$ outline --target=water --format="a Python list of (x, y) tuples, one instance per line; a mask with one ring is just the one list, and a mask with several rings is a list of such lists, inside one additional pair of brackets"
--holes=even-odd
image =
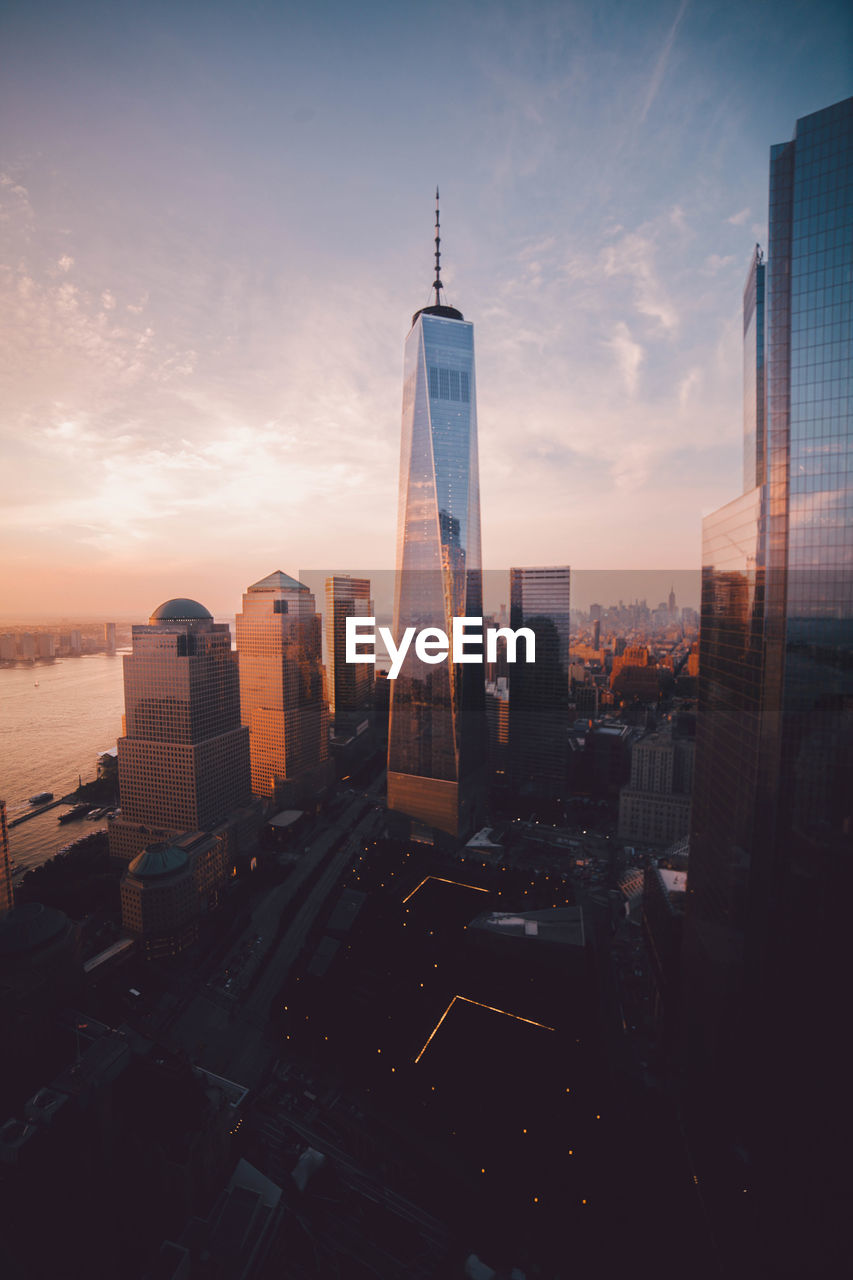
[[(121, 719), (124, 708), (122, 656), (99, 654), (31, 666), (0, 669), (0, 794), (7, 802), (7, 817), (13, 818), (29, 809), (28, 797), (40, 791), (52, 791), (57, 799), (76, 788), (80, 775), (84, 782), (96, 777), (98, 755), (114, 746), (121, 733)], [(89, 822), (83, 819), (60, 825), (57, 816), (65, 810), (60, 806), (9, 830), (10, 857), (17, 864), (15, 880), (25, 868), (40, 864), (67, 843), (105, 827), (105, 821)]]

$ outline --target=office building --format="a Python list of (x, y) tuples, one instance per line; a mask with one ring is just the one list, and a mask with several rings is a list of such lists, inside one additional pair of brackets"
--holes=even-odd
[(125, 733), (118, 741), (118, 775), (122, 811), (109, 825), (111, 855), (129, 860), (147, 846), (183, 832), (213, 831), (250, 802), (249, 731), (241, 726), (238, 673), (228, 625), (215, 623), (210, 613), (196, 601), (179, 598), (165, 602), (151, 615), (148, 625), (132, 627), (132, 652), (124, 657)]
[(197, 832), (177, 837), (170, 843), (152, 843), (131, 861), (122, 878), (121, 889), (122, 927), (138, 939), (146, 957), (154, 959), (178, 954), (197, 940), (201, 916), (218, 905), (230, 866), (225, 839), (219, 836)]
[(115, 653), (116, 647), (116, 624), (113, 622), (104, 622), (104, 648), (107, 653)]
[(374, 667), (371, 663), (347, 663), (345, 659), (346, 643), (346, 618), (373, 616), (370, 579), (352, 577), (348, 575), (333, 575), (326, 579), (326, 647), (330, 714), (336, 738), (344, 740), (363, 734), (369, 728), (372, 706)]
[(567, 566), (552, 567), (511, 568), (510, 573), (510, 616), (512, 629), (527, 628), (535, 635), (535, 663), (516, 661), (510, 668), (510, 754), (513, 791), (520, 801), (560, 800), (565, 795), (568, 742), (570, 607), (570, 570)]
[(301, 808), (311, 804), (330, 784), (327, 692), (322, 657), (322, 620), (317, 613), (315, 598), (305, 585), (278, 570), (250, 586), (243, 597), (243, 608), (236, 620), (237, 646), (239, 658), (241, 715), (250, 735), (252, 792), (256, 795)]
[[(704, 520), (697, 746), (684, 944), (686, 1050), (695, 1151), (707, 1176), (703, 1185), (735, 1273), (767, 1275), (829, 1275), (843, 1257), (835, 1178), (847, 1159), (836, 1118), (845, 1101), (847, 925), (851, 872), (853, 745), (853, 480), (850, 407), (850, 338), (853, 307), (853, 98), (798, 120), (794, 140), (771, 148), (768, 261), (754, 253), (745, 290), (744, 494)], [(746, 1252), (746, 1227), (762, 1244)]]
[(634, 744), (631, 753), (631, 778), (619, 792), (618, 838), (646, 844), (668, 845), (686, 835), (688, 830), (694, 759), (694, 740), (680, 733), (670, 721)]
[[(406, 627), (437, 628), (449, 635), (453, 616), (482, 617), (479, 479), (473, 327), (457, 309), (442, 302), (438, 205), (436, 201), (435, 302), (415, 313), (405, 346), (394, 631), (399, 638)], [(454, 836), (473, 826), (482, 791), (485, 753), (484, 666), (480, 663), (421, 663), (412, 646), (391, 690), (388, 767), (388, 807)]]

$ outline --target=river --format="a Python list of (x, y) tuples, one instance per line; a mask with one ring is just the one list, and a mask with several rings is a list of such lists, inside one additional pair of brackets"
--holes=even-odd
[[(99, 754), (116, 745), (124, 709), (122, 652), (114, 655), (99, 654), (0, 669), (0, 796), (6, 801), (9, 820), (28, 810), (28, 796), (41, 791), (53, 791), (57, 799), (77, 786), (79, 776), (85, 781), (95, 778)], [(25, 869), (39, 864), (70, 842), (106, 826), (105, 820), (92, 822), (83, 819), (60, 825), (57, 816), (65, 810), (60, 807), (36, 816), (9, 831), (10, 858), (16, 864), (13, 878), (17, 880)]]

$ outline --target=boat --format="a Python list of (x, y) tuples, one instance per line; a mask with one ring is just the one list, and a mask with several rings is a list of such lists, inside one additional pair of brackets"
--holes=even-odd
[(44, 791), (29, 797), (29, 804), (34, 805), (38, 805), (52, 801), (54, 797), (54, 793), (48, 791)]
[(87, 813), (91, 806), (87, 804), (83, 803), (74, 806), (69, 810), (58, 816), (59, 823), (66, 823), (74, 819), (81, 817)]

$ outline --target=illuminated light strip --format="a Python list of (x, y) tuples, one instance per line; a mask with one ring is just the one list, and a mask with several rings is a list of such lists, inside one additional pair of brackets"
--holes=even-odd
[(534, 1020), (528, 1019), (523, 1017), (495, 1007), (487, 1005), (472, 999), (461, 996), (457, 996), (458, 999), (497, 1013), (513, 1018), (516, 1020), (551, 1031), (555, 1031), (555, 1028)]
[(551, 1031), (555, 1031), (555, 1028), (509, 1012), (457, 994), (452, 999), (443, 1013), (414, 1061), (415, 1065), (420, 1061), (426, 1050), (457, 1000), (471, 1004), (502, 1015), (510, 1017), (521, 1022)]
[(403, 900), (403, 906), (430, 879), (436, 881), (487, 893), (491, 891), (488, 889), (470, 884), (454, 881), (447, 878), (434, 876), (431, 875), (424, 878)]
[(435, 1035), (456, 1001), (459, 997), (455, 995), (450, 1002), (414, 1061), (415, 1065), (418, 1063)]

